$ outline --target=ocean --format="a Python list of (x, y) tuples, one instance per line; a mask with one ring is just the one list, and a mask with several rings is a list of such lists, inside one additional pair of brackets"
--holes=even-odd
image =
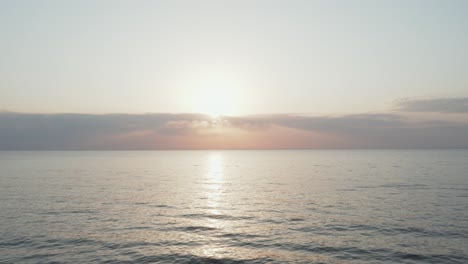
[(0, 152), (0, 263), (468, 263), (468, 150), (279, 150), (275, 151), (173, 151), (59, 152)]

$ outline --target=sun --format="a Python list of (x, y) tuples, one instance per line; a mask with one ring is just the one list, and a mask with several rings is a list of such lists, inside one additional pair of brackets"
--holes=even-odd
[(202, 95), (198, 108), (201, 113), (206, 114), (214, 118), (218, 118), (222, 116), (231, 115), (235, 112), (233, 99), (228, 97), (230, 96), (219, 91), (212, 91)]
[(235, 115), (238, 111), (238, 98), (233, 91), (233, 89), (228, 89), (227, 87), (219, 86), (213, 87), (207, 87), (203, 89), (199, 89), (199, 91), (193, 95), (192, 110), (193, 112), (205, 114), (210, 116), (213, 118), (219, 118), (223, 116)]
[(245, 111), (240, 104), (246, 100), (246, 89), (249, 83), (243, 75), (236, 71), (228, 70), (222, 67), (216, 68), (212, 67), (208, 68), (201, 67), (184, 79), (183, 85), (189, 89), (189, 93), (186, 94), (186, 98), (189, 100), (191, 107), (191, 112), (208, 115), (213, 118), (219, 118), (223, 116), (234, 116), (239, 115)]

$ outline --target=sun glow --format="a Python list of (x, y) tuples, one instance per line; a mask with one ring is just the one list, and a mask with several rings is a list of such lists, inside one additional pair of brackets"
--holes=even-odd
[(200, 95), (200, 98), (196, 101), (198, 101), (198, 105), (196, 108), (198, 112), (203, 113), (209, 115), (214, 118), (218, 118), (225, 115), (232, 115), (236, 112), (234, 105), (234, 99), (227, 94), (219, 90), (209, 91)]
[(232, 76), (219, 73), (215, 75), (200, 74), (196, 80), (191, 83), (192, 89), (192, 94), (191, 98), (192, 104), (192, 112), (206, 114), (214, 118), (218, 118), (222, 116), (239, 114), (240, 95), (244, 85), (243, 85)]

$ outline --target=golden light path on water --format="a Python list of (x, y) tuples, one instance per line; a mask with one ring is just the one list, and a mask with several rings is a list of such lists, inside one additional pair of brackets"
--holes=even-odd
[[(224, 158), (221, 153), (213, 152), (208, 157), (207, 166), (207, 170), (204, 177), (206, 196), (206, 215), (211, 216), (206, 219), (204, 225), (216, 232), (216, 230), (226, 230), (230, 227), (226, 226), (227, 222), (222, 219), (222, 215), (221, 208), (223, 203), (224, 195), (223, 195), (225, 179), (224, 178)], [(218, 258), (230, 253), (222, 244), (221, 244), (214, 239), (212, 239), (209, 244), (204, 245), (198, 250), (197, 254), (207, 257)]]
[[(228, 160), (224, 153), (220, 152), (212, 152), (207, 156), (205, 173), (201, 175), (203, 184), (204, 198), (204, 204), (198, 205), (202, 210), (201, 214), (205, 216), (201, 219), (196, 219), (192, 221), (192, 225), (208, 229), (203, 235), (204, 245), (198, 247), (192, 251), (194, 255), (211, 260), (234, 259), (248, 259), (265, 258), (271, 256), (275, 256), (277, 253), (269, 249), (264, 249), (260, 251), (247, 248), (243, 248), (232, 245), (230, 236), (240, 232), (255, 233), (270, 232), (267, 230), (254, 230), (243, 220), (238, 219), (243, 217), (239, 213), (239, 204), (232, 192), (232, 180), (231, 176), (233, 166), (228, 164)], [(247, 205), (241, 211), (251, 211)]]
[[(222, 154), (214, 153), (209, 156), (208, 170), (206, 176), (206, 180), (208, 184), (207, 188), (207, 203), (208, 213), (211, 215), (221, 215), (219, 208), (222, 201), (222, 195), (224, 180), (224, 166)], [(216, 219), (209, 219), (212, 220), (218, 220)], [(217, 221), (212, 221), (215, 223)]]

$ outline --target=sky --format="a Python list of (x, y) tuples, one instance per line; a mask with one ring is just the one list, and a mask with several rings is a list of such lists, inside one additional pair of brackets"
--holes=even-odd
[(284, 1), (202, 1), (22, 1), (0, 1), (0, 149), (8, 150), (77, 149), (225, 149), (318, 148), (468, 148), (468, 2), (463, 0), (437, 1), (426, 0), (398, 1)]

